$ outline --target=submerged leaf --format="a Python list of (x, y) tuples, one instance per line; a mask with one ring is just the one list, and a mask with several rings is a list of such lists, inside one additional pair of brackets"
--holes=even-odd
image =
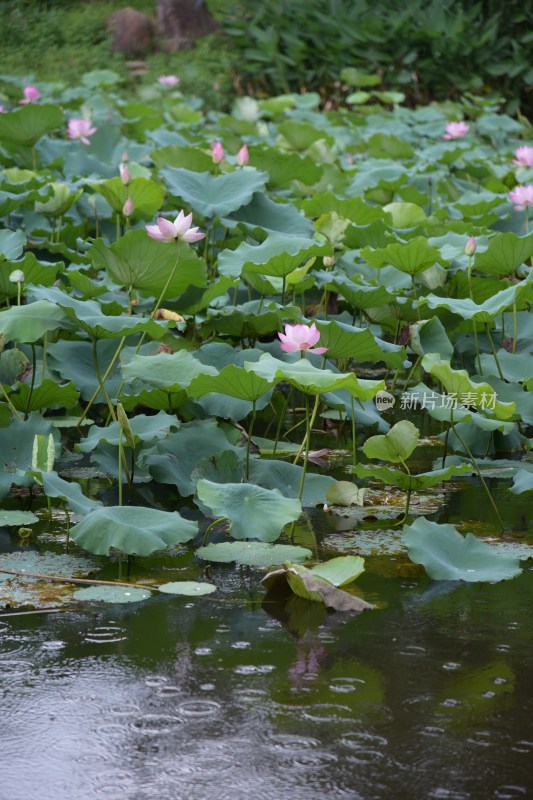
[(246, 542), (226, 542), (211, 544), (198, 548), (194, 553), (199, 557), (205, 560), (223, 563), (228, 563), (234, 561), (241, 564), (258, 567), (270, 567), (290, 561), (294, 563), (302, 562), (312, 556), (312, 552), (305, 548), (293, 545), (275, 544), (277, 545), (256, 541), (248, 541)]

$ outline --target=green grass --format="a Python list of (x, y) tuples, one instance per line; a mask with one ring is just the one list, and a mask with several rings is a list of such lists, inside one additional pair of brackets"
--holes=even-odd
[[(218, 108), (226, 107), (234, 93), (230, 68), (229, 44), (217, 34), (206, 37), (189, 50), (177, 53), (155, 52), (145, 58), (149, 72), (141, 79), (130, 80), (126, 63), (128, 58), (112, 52), (110, 35), (106, 29), (106, 21), (110, 14), (125, 6), (120, 0), (94, 0), (90, 3), (79, 0), (57, 0), (50, 2), (43, 0), (8, 0), (0, 4), (0, 28), (3, 40), (1, 69), (3, 76), (14, 76), (35, 84), (58, 81), (69, 84), (78, 84), (85, 73), (95, 69), (110, 68), (120, 74), (134, 91), (139, 84), (152, 84), (159, 74), (177, 74), (181, 79), (181, 88), (184, 94), (201, 96), (208, 105)], [(155, 13), (155, 0), (128, 0), (128, 5), (153, 17)], [(3, 88), (10, 95), (9, 84)]]

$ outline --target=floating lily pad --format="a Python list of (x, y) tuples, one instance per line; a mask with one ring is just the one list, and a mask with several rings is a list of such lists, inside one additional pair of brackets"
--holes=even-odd
[(80, 601), (93, 601), (111, 603), (115, 604), (140, 602), (151, 596), (151, 591), (134, 587), (129, 588), (121, 586), (92, 586), (75, 591), (73, 595), (74, 599)]
[(32, 524), (38, 521), (38, 517), (31, 512), (17, 511), (13, 511), (0, 509), (0, 527), (5, 526), (18, 526), (23, 525), (23, 526)]
[(299, 546), (279, 544), (274, 545), (264, 542), (253, 541), (249, 542), (224, 542), (201, 547), (196, 550), (196, 555), (204, 560), (224, 563), (235, 562), (257, 567), (269, 567), (281, 564), (288, 560), (294, 563), (302, 562), (312, 556), (312, 551)]
[(383, 531), (363, 530), (359, 531), (350, 531), (328, 535), (322, 542), (322, 546), (326, 549), (341, 553), (354, 553), (365, 556), (396, 555), (406, 551), (406, 546), (403, 542), (400, 531), (391, 530)]
[[(0, 572), (0, 606), (14, 608), (23, 607), (40, 608), (61, 607), (69, 604), (72, 596), (73, 584), (50, 581), (45, 578), (34, 578), (27, 575), (13, 575)], [(58, 577), (84, 577), (100, 568), (98, 562), (84, 557), (67, 554), (43, 553), (32, 551), (16, 552), (2, 555), (2, 568), (19, 572)]]
[(187, 596), (200, 596), (210, 594), (216, 591), (217, 587), (213, 584), (204, 582), (186, 581), (180, 581), (176, 582), (170, 582), (163, 584), (158, 587), (160, 592), (171, 594)]

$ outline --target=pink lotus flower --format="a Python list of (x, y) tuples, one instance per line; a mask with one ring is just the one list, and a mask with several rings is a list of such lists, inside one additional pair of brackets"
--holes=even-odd
[(466, 136), (469, 131), (470, 127), (468, 124), (463, 121), (458, 122), (450, 122), (446, 124), (445, 129), (445, 133), (442, 138), (449, 139), (457, 139)]
[(88, 137), (95, 133), (97, 129), (93, 127), (91, 121), (86, 119), (73, 118), (69, 120), (67, 133), (68, 137), (73, 140), (78, 139), (85, 145), (89, 145), (90, 143)]
[(7, 109), (1, 104), (0, 105), (0, 113), (7, 113)]
[(196, 242), (204, 238), (206, 234), (199, 232), (198, 227), (191, 227), (192, 219), (192, 213), (185, 216), (183, 210), (181, 210), (173, 223), (162, 216), (158, 217), (157, 224), (152, 226), (145, 226), (148, 235), (154, 240), (164, 242), (171, 242), (177, 240), (181, 240), (190, 243)]
[(120, 175), (123, 185), (126, 186), (130, 183), (131, 179), (131, 174), (126, 164), (124, 163), (119, 163), (119, 169)]
[(524, 146), (516, 149), (515, 153), (516, 159), (513, 160), (512, 163), (518, 166), (524, 166), (533, 167), (533, 147), (528, 146)]
[(39, 89), (36, 86), (30, 85), (25, 87), (23, 91), (24, 99), (19, 101), (20, 104), (27, 104), (36, 102), (41, 96)]
[(247, 145), (243, 144), (239, 151), (237, 155), (237, 164), (240, 166), (246, 166), (249, 161), (249, 153)]
[(476, 240), (472, 235), (467, 242), (466, 246), (465, 247), (465, 254), (470, 257), (474, 255), (477, 249), (477, 244)]
[(211, 144), (212, 150), (212, 158), (214, 163), (218, 164), (222, 163), (225, 159), (225, 152), (221, 141)]
[(528, 207), (533, 205), (533, 183), (525, 186), (521, 185), (515, 187), (515, 190), (509, 192), (509, 197), (514, 204), (514, 209), (518, 211), (523, 211)]
[(158, 81), (161, 85), (166, 86), (173, 87), (177, 86), (180, 82), (180, 78), (174, 75), (162, 75), (158, 77)]
[(314, 348), (320, 337), (320, 333), (317, 329), (315, 323), (312, 323), (310, 327), (304, 324), (289, 325), (285, 324), (285, 333), (278, 333), (278, 336), (282, 342), (280, 346), (283, 351), (288, 353), (300, 351), (307, 351), (317, 354), (322, 354), (328, 351), (325, 347)]

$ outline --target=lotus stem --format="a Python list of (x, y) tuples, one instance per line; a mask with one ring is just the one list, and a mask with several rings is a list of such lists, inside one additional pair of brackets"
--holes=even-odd
[(30, 412), (29, 411), (31, 404), (32, 397), (34, 389), (35, 382), (36, 368), (36, 354), (35, 345), (32, 341), (31, 345), (32, 357), (32, 374), (31, 378), (30, 391), (28, 397), (24, 419), (27, 420)]
[(497, 507), (479, 467), (476, 460), (467, 444), (457, 430), (453, 421), (453, 411), (452, 409), (451, 420), (451, 426), (457, 438), (467, 453), (482, 484), (491, 505), (498, 519), (502, 533), (504, 530), (504, 525)]
[(19, 421), (22, 421), (22, 417), (19, 414), (16, 408), (9, 397), (3, 385), (0, 380), (0, 389), (13, 414), (14, 414)]
[(489, 340), (493, 355), (499, 375), (502, 381), (505, 380), (503, 375), (499, 361), (497, 355), (492, 337), (490, 333), (489, 326), (486, 322), (486, 332)]
[(352, 466), (355, 467), (357, 463), (357, 451), (356, 428), (355, 412), (354, 399), (352, 395), (350, 396), (351, 412), (351, 420), (352, 442)]
[(122, 430), (121, 428), (119, 433), (118, 454), (118, 502), (119, 506), (122, 506), (123, 502), (122, 473), (122, 459), (124, 454), (122, 440)]
[(204, 533), (203, 542), (203, 546), (205, 546), (206, 545), (208, 536), (210, 532), (218, 523), (222, 522), (226, 519), (228, 518), (225, 517), (221, 517), (212, 521), (207, 527)]
[(280, 414), (276, 432), (276, 435), (272, 455), (275, 455), (284, 419), (286, 411), (293, 389), (293, 387), (291, 387), (285, 399), (283, 407)]
[(315, 398), (315, 401), (313, 409), (310, 420), (309, 421), (308, 406), (308, 399), (306, 394), (306, 421), (308, 421), (308, 425), (306, 425), (306, 434), (298, 452), (295, 458), (293, 463), (296, 464), (301, 456), (302, 453), (307, 444), (308, 447), (310, 437), (310, 433), (315, 420), (319, 405), (320, 401), (320, 396), (318, 393)]
[[(112, 359), (103, 376), (102, 381), (105, 382), (109, 375), (115, 363), (126, 340), (126, 337), (122, 337), (119, 343), (119, 345)], [(87, 415), (95, 400), (101, 388), (99, 384), (89, 401), (89, 402), (78, 421), (77, 425), (78, 429)]]
[(93, 338), (92, 345), (93, 359), (97, 381), (108, 406), (111, 418), (116, 422), (116, 417), (113, 405), (103, 382), (98, 361), (97, 346), (98, 339)]
[(247, 443), (246, 454), (246, 480), (249, 480), (250, 453), (250, 447), (253, 429), (256, 417), (256, 400), (254, 400), (252, 404), (252, 412), (251, 419), (248, 431)]

